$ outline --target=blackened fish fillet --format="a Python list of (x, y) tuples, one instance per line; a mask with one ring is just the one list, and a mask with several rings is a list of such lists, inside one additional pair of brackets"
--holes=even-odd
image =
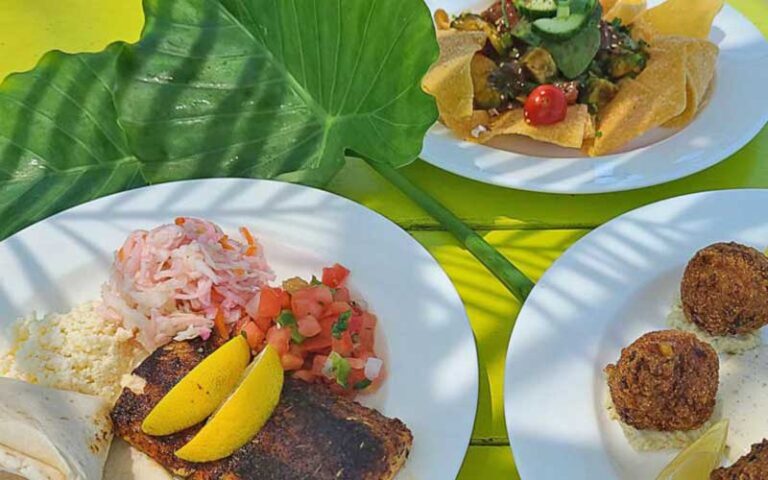
[(191, 463), (177, 458), (173, 453), (183, 445), (200, 429), (201, 425), (165, 437), (152, 437), (141, 432), (141, 423), (153, 407), (181, 378), (210, 353), (211, 346), (199, 341), (170, 343), (154, 352), (133, 373), (147, 382), (141, 394), (125, 387), (112, 412), (116, 434), (176, 474), (195, 480), (221, 479), (230, 480), (252, 479), (267, 480), (388, 480), (393, 478), (405, 462), (412, 443), (411, 431), (399, 420), (388, 418), (351, 400), (339, 397), (325, 387), (287, 378), (280, 402), (273, 415), (256, 437), (229, 457), (215, 462)]

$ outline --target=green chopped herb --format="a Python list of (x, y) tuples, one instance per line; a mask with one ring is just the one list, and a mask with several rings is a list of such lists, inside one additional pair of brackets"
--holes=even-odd
[(291, 332), (291, 338), (294, 342), (298, 344), (302, 343), (306, 339), (298, 331), (298, 325), (295, 316), (288, 310), (283, 310), (277, 318), (276, 322), (280, 327), (285, 328), (290, 328)]
[(351, 368), (348, 361), (336, 352), (332, 352), (329, 358), (331, 361), (331, 368), (338, 384), (344, 388), (348, 388), (348, 379)]
[(332, 336), (337, 339), (341, 339), (342, 333), (348, 329), (348, 322), (352, 314), (351, 309), (340, 314), (337, 320), (332, 327)]
[(356, 390), (362, 390), (366, 388), (371, 385), (372, 381), (366, 378), (355, 383), (353, 387)]
[(595, 132), (595, 137), (597, 138), (601, 138), (603, 134), (603, 132), (598, 130), (598, 131)]
[(310, 283), (310, 285), (315, 286), (322, 285), (322, 282), (314, 275), (313, 274)]

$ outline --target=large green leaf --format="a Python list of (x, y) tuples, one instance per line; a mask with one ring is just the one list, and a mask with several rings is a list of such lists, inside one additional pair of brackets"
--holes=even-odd
[(119, 46), (113, 46), (104, 53), (70, 56), (57, 52), (46, 55), (34, 71), (8, 78), (0, 89), (0, 236), (4, 237), (31, 223), (65, 207), (107, 194), (143, 185), (140, 161), (130, 152), (124, 133), (116, 122), (117, 115), (112, 102), (112, 87)]
[(422, 0), (146, 0), (147, 27), (137, 45), (117, 45), (100, 54), (49, 54), (34, 71), (10, 77), (0, 88), (0, 192), (1, 238), (47, 215), (98, 196), (150, 183), (208, 176), (286, 177), (319, 183), (329, 180), (341, 167), (346, 149), (395, 166), (407, 164), (418, 155), (424, 133), (437, 117), (434, 101), (420, 90), (420, 79), (439, 54), (429, 13)]

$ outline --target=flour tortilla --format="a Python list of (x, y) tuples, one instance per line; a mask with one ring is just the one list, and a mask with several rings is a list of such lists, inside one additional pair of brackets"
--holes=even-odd
[(109, 405), (100, 398), (67, 391), (57, 390), (7, 378), (0, 378), (0, 479), (20, 478), (30, 480), (98, 480), (102, 478), (102, 473), (112, 438), (112, 428), (109, 416)]

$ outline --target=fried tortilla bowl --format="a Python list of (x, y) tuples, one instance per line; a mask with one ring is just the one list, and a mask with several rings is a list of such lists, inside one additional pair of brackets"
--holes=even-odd
[(617, 81), (618, 91), (600, 110), (589, 112), (586, 104), (578, 103), (570, 106), (564, 119), (551, 125), (533, 125), (524, 118), (522, 105), (513, 103), (505, 112), (479, 108), (477, 100), (487, 93), (482, 78), (488, 78), (487, 67), (476, 58), (484, 47), (487, 34), (480, 31), (457, 30), (443, 19), (439, 19), (437, 36), (442, 55), (423, 80), (423, 89), (436, 98), (441, 122), (461, 139), (477, 143), (485, 143), (501, 135), (521, 135), (543, 142), (569, 148), (582, 149), (588, 156), (601, 156), (615, 152), (632, 140), (657, 127), (682, 128), (692, 120), (705, 104), (706, 94), (713, 80), (717, 62), (718, 47), (706, 39), (715, 16), (723, 6), (723, 0), (669, 0), (654, 8), (646, 9), (645, 2), (636, 0), (603, 1), (603, 21), (617, 19), (629, 26), (633, 37), (647, 44), (648, 61), (640, 74), (627, 76)]

